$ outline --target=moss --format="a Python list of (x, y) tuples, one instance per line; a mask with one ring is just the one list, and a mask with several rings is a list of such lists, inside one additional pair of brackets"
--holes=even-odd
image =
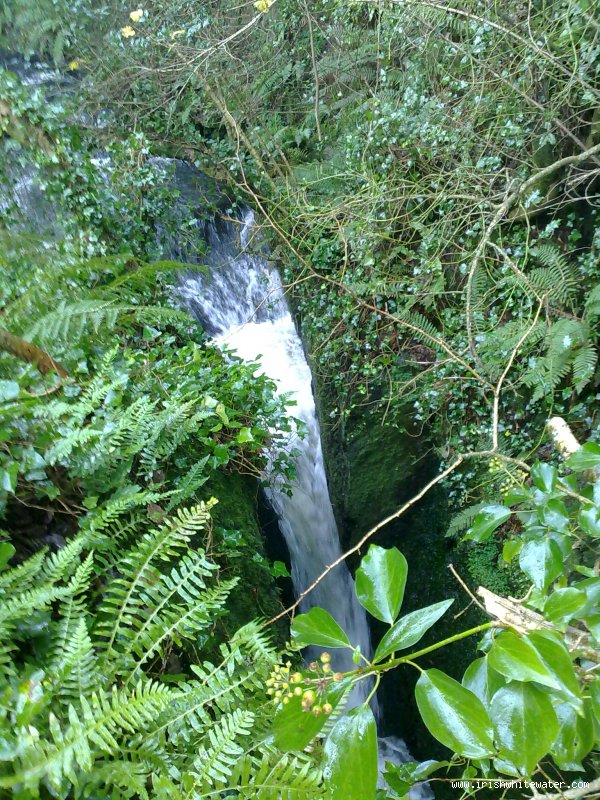
[[(259, 487), (256, 479), (236, 473), (215, 473), (205, 487), (204, 498), (215, 497), (219, 501), (212, 511), (213, 526), (210, 545), (213, 553), (224, 566), (222, 573), (224, 578), (238, 577), (239, 581), (231, 594), (227, 605), (229, 614), (220, 622), (226, 635), (231, 635), (242, 625), (253, 619), (260, 617), (268, 619), (281, 611), (280, 593), (275, 580), (266, 566), (265, 542), (258, 515), (258, 497)], [(272, 634), (277, 644), (283, 646), (289, 634), (286, 623), (280, 622), (272, 627)]]

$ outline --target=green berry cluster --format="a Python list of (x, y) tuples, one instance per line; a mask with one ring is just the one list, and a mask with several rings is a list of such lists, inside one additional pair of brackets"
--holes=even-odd
[(333, 705), (327, 701), (327, 687), (332, 681), (337, 682), (343, 680), (343, 674), (338, 672), (334, 673), (331, 663), (331, 655), (325, 651), (320, 657), (320, 661), (310, 662), (308, 669), (314, 675), (304, 675), (300, 672), (291, 673), (291, 662), (286, 662), (283, 666), (275, 665), (266, 682), (267, 694), (272, 697), (273, 704), (288, 704), (294, 696), (301, 697), (302, 711), (313, 713), (316, 717), (322, 713), (329, 714), (333, 711)]

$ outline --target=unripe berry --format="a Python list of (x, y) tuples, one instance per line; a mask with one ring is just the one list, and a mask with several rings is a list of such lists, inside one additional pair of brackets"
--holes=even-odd
[(294, 695), (298, 696), (302, 695), (303, 691), (302, 687), (301, 687), (298, 686), (294, 688), (294, 692), (293, 693)]
[(302, 694), (303, 702), (310, 706), (314, 704), (316, 697), (315, 692), (311, 690), (307, 690)]
[(333, 676), (333, 680), (336, 682), (339, 682), (343, 680), (343, 674), (339, 672), (335, 672)]
[(321, 662), (324, 664), (329, 663), (331, 660), (331, 655), (327, 652), (323, 652), (320, 657)]
[(327, 663), (323, 664), (323, 671), (326, 672), (331, 672), (332, 668), (331, 664), (330, 663)]
[(322, 708), (323, 713), (328, 714), (326, 715), (331, 714), (333, 710), (333, 706), (329, 703), (325, 703)]
[(291, 683), (297, 684), (302, 682), (302, 675), (300, 672), (296, 672), (291, 675), (290, 679)]
[(321, 707), (317, 706), (314, 706), (312, 709), (312, 713), (316, 716), (320, 715), (322, 712), (322, 711)]

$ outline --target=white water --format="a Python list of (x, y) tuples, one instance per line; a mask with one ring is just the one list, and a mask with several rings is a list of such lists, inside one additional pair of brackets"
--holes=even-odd
[[(296, 597), (306, 590), (326, 567), (341, 556), (339, 537), (328, 491), (319, 426), (312, 389), (312, 378), (301, 341), (285, 299), (278, 273), (269, 267), (267, 261), (252, 251), (253, 215), (249, 210), (242, 221), (239, 236), (231, 224), (208, 224), (205, 231), (210, 251), (204, 261), (209, 267), (209, 276), (190, 272), (180, 285), (180, 292), (187, 305), (215, 341), (234, 350), (243, 360), (259, 362), (259, 370), (276, 382), (279, 394), (288, 394), (297, 404), (290, 409), (293, 416), (303, 421), (306, 433), (303, 439), (292, 433), (287, 446), (297, 450), (296, 476), (291, 497), (280, 490), (277, 476), (267, 472), (269, 499), (279, 518), (279, 527), (285, 538), (291, 558), (292, 578)], [(326, 609), (344, 629), (353, 645), (359, 645), (363, 654), (371, 654), (370, 635), (365, 611), (357, 601), (353, 579), (343, 561), (310, 592), (301, 605), (301, 612), (317, 605)], [(379, 771), (383, 773), (386, 761), (401, 763), (411, 758), (404, 742), (396, 737), (379, 737)], [(344, 672), (355, 667), (348, 649), (332, 651), (334, 668)], [(364, 680), (356, 686), (348, 701), (349, 707), (365, 701), (370, 687)], [(411, 789), (410, 796), (416, 800), (430, 800), (433, 796), (426, 784)], [(377, 698), (371, 701), (375, 714), (379, 718)]]
[[(182, 282), (181, 291), (189, 306), (219, 343), (233, 349), (245, 360), (259, 362), (261, 371), (277, 383), (277, 393), (289, 395), (297, 404), (290, 409), (293, 416), (301, 419), (305, 426), (305, 437), (291, 435), (288, 446), (297, 450), (296, 476), (291, 497), (279, 489), (277, 476), (267, 474), (269, 499), (279, 518), (279, 526), (290, 552), (292, 578), (296, 597), (306, 590), (328, 566), (341, 556), (339, 538), (328, 490), (319, 429), (311, 383), (311, 375), (302, 344), (283, 294), (278, 273), (268, 267), (264, 259), (245, 250), (253, 230), (252, 212), (246, 212), (236, 248), (233, 226), (225, 225), (219, 230), (213, 225), (208, 226), (210, 276), (190, 275)], [(356, 599), (354, 583), (343, 561), (309, 593), (300, 606), (303, 612), (316, 605), (328, 610), (347, 634), (351, 642), (367, 655), (371, 653), (370, 636), (365, 612)], [(342, 671), (354, 668), (350, 650), (333, 650), (333, 667)], [(352, 703), (364, 700), (367, 687), (359, 685)]]

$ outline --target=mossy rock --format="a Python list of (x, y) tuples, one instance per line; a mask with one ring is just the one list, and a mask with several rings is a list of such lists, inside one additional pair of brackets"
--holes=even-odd
[[(212, 510), (213, 527), (211, 532), (213, 555), (225, 565), (223, 571), (224, 577), (238, 577), (238, 583), (227, 601), (228, 615), (218, 622), (226, 635), (230, 636), (241, 626), (255, 618), (271, 618), (282, 610), (280, 592), (275, 580), (266, 566), (267, 560), (264, 535), (260, 525), (258, 510), (259, 484), (256, 479), (236, 473), (215, 473), (204, 488), (204, 498), (214, 497), (219, 501)], [(286, 623), (282, 621), (272, 627), (271, 632), (277, 645), (283, 646), (289, 635)]]

